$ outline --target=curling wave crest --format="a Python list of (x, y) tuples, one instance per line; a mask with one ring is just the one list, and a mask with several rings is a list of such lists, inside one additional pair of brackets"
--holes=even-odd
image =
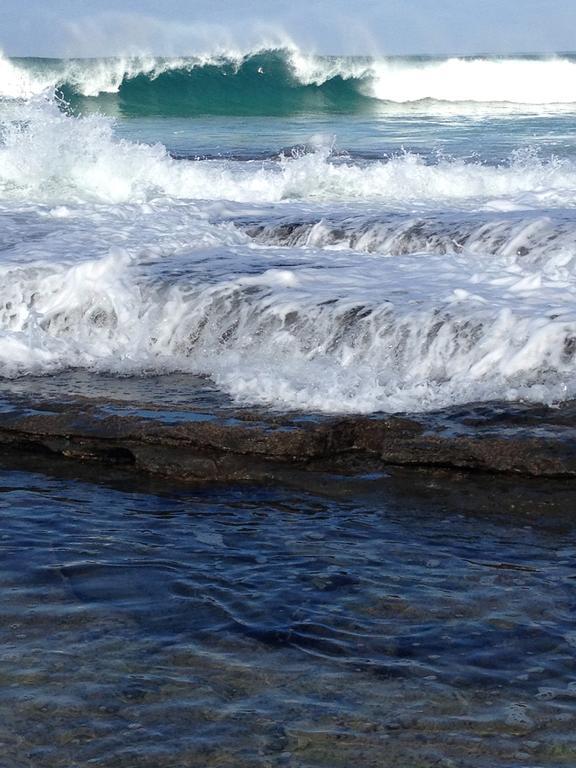
[(548, 106), (576, 104), (576, 58), (566, 55), (557, 57), (395, 58), (324, 57), (305, 54), (292, 43), (283, 48), (262, 48), (245, 52), (231, 50), (170, 59), (149, 56), (78, 60), (36, 59), (8, 60), (0, 56), (0, 97), (25, 98), (50, 90), (57, 90), (75, 110), (108, 112), (125, 116), (226, 114), (275, 115), (369, 112), (390, 105), (409, 105), (431, 102)]

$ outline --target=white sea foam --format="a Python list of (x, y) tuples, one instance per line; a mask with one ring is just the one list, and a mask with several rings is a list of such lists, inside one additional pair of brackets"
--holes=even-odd
[(508, 208), (558, 205), (573, 206), (576, 202), (576, 165), (568, 160), (542, 161), (532, 153), (516, 154), (508, 163), (492, 166), (458, 160), (444, 160), (431, 164), (415, 154), (402, 154), (387, 160), (368, 164), (331, 161), (329, 149), (321, 148), (314, 153), (287, 157), (279, 162), (250, 162), (233, 164), (223, 161), (182, 162), (171, 159), (162, 145), (149, 146), (117, 139), (108, 118), (97, 116), (74, 119), (62, 113), (54, 103), (41, 96), (22, 104), (6, 105), (0, 149), (0, 198), (30, 198), (47, 201), (86, 200), (108, 202), (142, 201), (162, 195), (183, 199), (208, 200), (220, 199), (247, 202), (274, 202), (303, 199), (374, 199), (401, 206), (427, 205), (445, 202), (465, 206), (500, 206), (505, 202)]
[[(0, 375), (11, 376), (74, 367), (128, 373), (177, 370), (206, 373), (239, 400), (335, 411), (423, 410), (465, 401), (524, 397), (547, 402), (576, 395), (575, 353), (576, 349), (576, 229), (571, 212), (576, 201), (576, 168), (572, 161), (543, 161), (528, 151), (499, 166), (445, 159), (432, 164), (412, 153), (370, 163), (334, 159), (322, 141), (315, 152), (268, 162), (176, 161), (162, 148), (117, 139), (110, 121), (102, 117), (71, 118), (44, 94), (1, 104), (0, 165), (0, 234), (2, 295), (0, 303)], [(272, 237), (257, 244), (225, 218), (240, 202), (247, 214), (269, 216), (271, 207), (292, 216), (316, 208), (364, 211), (359, 223), (332, 228), (324, 221), (309, 229), (306, 241), (279, 247)], [(370, 204), (389, 217), (366, 226), (365, 209)], [(428, 222), (429, 232), (419, 230), (419, 220)]]
[(40, 93), (48, 87), (53, 84), (51, 75), (46, 79), (35, 77), (25, 69), (19, 67), (4, 57), (0, 50), (0, 99), (25, 99)]
[(404, 103), (428, 99), (437, 101), (535, 104), (576, 103), (576, 61), (559, 58), (530, 60), (526, 59), (451, 59), (408, 66), (391, 62), (375, 62), (370, 95), (382, 100)]
[(508, 267), (511, 263), (523, 270), (541, 269), (549, 277), (566, 279), (573, 274), (576, 261), (576, 224), (569, 218), (562, 216), (514, 214), (494, 219), (483, 215), (461, 216), (405, 216), (362, 213), (337, 217), (333, 213), (319, 220), (283, 217), (265, 223), (247, 224), (247, 232), (259, 243), (284, 247), (317, 248), (336, 250), (351, 250), (391, 258), (413, 253), (477, 255), (484, 265), (495, 258)]
[(452, 102), (478, 102), (493, 103), (504, 102), (529, 105), (544, 104), (576, 104), (576, 60), (559, 57), (530, 59), (526, 58), (484, 58), (412, 59), (363, 59), (309, 56), (295, 48), (288, 54), (296, 75), (302, 83), (321, 85), (334, 77), (364, 80), (366, 94), (383, 101), (406, 103), (428, 100)]
[[(465, 401), (523, 397), (547, 402), (576, 394), (574, 355), (576, 347), (575, 228), (568, 225), (554, 250), (548, 242), (555, 223), (545, 218), (534, 224), (519, 218), (483, 240), (480, 225), (466, 247), (453, 252), (412, 252), (384, 258), (373, 253), (347, 250), (255, 248), (229, 225), (212, 225), (198, 207), (159, 201), (118, 207), (80, 204), (40, 209), (44, 230), (31, 251), (9, 253), (2, 268), (3, 293), (0, 308), (0, 373), (10, 376), (31, 372), (45, 373), (71, 367), (127, 373), (180, 370), (208, 374), (240, 401), (335, 411), (424, 410)], [(115, 236), (118, 245), (109, 250), (105, 245)], [(84, 257), (80, 262), (71, 248), (80, 248)]]
[[(239, 400), (338, 411), (423, 410), (469, 400), (524, 397), (547, 401), (576, 394), (574, 363), (576, 332), (573, 279), (569, 272), (553, 280), (542, 271), (526, 272), (516, 262), (495, 260), (482, 271), (468, 256), (408, 256), (398, 259), (366, 261), (354, 253), (316, 255), (314, 267), (265, 268), (265, 257), (259, 273), (207, 282), (196, 274), (186, 278), (181, 258), (177, 263), (178, 280), (171, 279), (164, 256), (162, 279), (145, 270), (124, 249), (114, 249), (102, 258), (69, 265), (14, 266), (3, 270), (3, 301), (0, 307), (0, 370), (3, 375), (52, 371), (72, 366), (123, 373), (176, 370), (207, 373)], [(250, 251), (235, 250), (230, 257), (236, 264), (251, 261)]]

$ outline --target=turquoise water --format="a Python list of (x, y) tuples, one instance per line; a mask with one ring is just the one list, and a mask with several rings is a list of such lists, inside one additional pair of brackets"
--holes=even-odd
[(543, 115), (525, 114), (503, 115), (473, 114), (467, 115), (431, 114), (416, 111), (414, 115), (394, 114), (367, 119), (361, 116), (324, 116), (310, 115), (290, 118), (266, 117), (212, 116), (193, 119), (161, 116), (141, 118), (120, 119), (116, 125), (117, 135), (133, 141), (142, 141), (153, 144), (159, 141), (176, 157), (193, 158), (209, 158), (228, 157), (240, 160), (259, 160), (277, 157), (281, 152), (289, 153), (315, 139), (329, 144), (335, 151), (357, 159), (379, 160), (403, 151), (421, 155), (433, 161), (443, 157), (457, 157), (471, 161), (479, 159), (489, 163), (505, 163), (513, 153), (530, 149), (542, 157), (573, 158), (576, 151), (576, 137), (573, 130), (575, 113)]

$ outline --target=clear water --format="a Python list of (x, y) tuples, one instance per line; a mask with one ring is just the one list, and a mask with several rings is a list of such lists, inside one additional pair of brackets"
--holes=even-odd
[(16, 470), (5, 463), (0, 476), (0, 581), (1, 639), (0, 740), (5, 768), (87, 765), (118, 766), (351, 766), (568, 766), (575, 760), (576, 685), (574, 679), (574, 565), (576, 537), (572, 519), (561, 514), (547, 520), (522, 513), (514, 515), (506, 501), (514, 483), (481, 480), (485, 494), (498, 493), (503, 507), (490, 514), (459, 510), (446, 495), (421, 492), (430, 481), (400, 476), (375, 498), (326, 498), (295, 491), (247, 487), (173, 491), (110, 476), (107, 486), (85, 479)]

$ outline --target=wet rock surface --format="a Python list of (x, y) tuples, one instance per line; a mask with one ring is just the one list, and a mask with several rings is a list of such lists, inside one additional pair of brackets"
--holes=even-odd
[(0, 444), (5, 452), (38, 452), (54, 458), (119, 465), (140, 472), (192, 482), (269, 481), (292, 481), (311, 486), (321, 477), (333, 475), (351, 479), (377, 479), (394, 467), (404, 467), (502, 474), (539, 478), (570, 479), (576, 477), (576, 404), (572, 402), (556, 408), (518, 404), (471, 405), (431, 414), (408, 416), (333, 416), (267, 412), (260, 409), (240, 408), (192, 393), (190, 403), (148, 402), (139, 391), (140, 401), (105, 395), (97, 389), (92, 397), (77, 391), (69, 395), (57, 390), (38, 396), (27, 386), (11, 384), (0, 390)]

